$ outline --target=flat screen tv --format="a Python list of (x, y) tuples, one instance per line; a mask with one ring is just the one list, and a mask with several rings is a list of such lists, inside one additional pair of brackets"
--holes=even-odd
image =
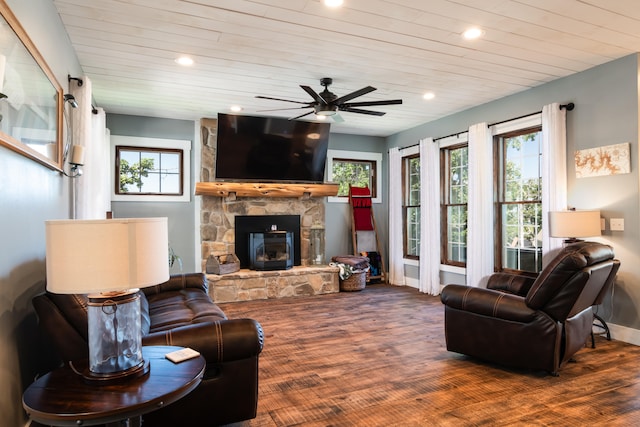
[(218, 119), (215, 179), (222, 181), (239, 181), (320, 183), (324, 182), (324, 174), (328, 145), (330, 124), (271, 117), (262, 117), (224, 114), (220, 113)]

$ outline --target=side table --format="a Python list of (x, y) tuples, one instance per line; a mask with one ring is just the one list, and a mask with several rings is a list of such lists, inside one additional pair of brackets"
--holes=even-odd
[(143, 357), (150, 362), (150, 372), (144, 376), (112, 384), (89, 384), (69, 366), (59, 368), (43, 376), (29, 386), (23, 395), (23, 406), (30, 418), (42, 424), (57, 426), (87, 426), (103, 424), (123, 425), (119, 421), (128, 420), (129, 427), (137, 427), (141, 425), (143, 415), (179, 400), (197, 387), (204, 373), (205, 359), (201, 356), (175, 364), (165, 358), (165, 354), (182, 348), (173, 346), (145, 346), (143, 350)]

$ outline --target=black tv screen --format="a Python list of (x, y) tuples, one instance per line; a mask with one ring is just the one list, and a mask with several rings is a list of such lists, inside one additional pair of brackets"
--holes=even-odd
[(241, 181), (261, 181), (272, 182), (285, 181), (323, 183), (324, 174), (330, 127), (330, 123), (320, 123), (272, 117), (262, 117), (224, 114), (220, 113), (218, 117), (216, 164), (215, 174), (216, 180)]

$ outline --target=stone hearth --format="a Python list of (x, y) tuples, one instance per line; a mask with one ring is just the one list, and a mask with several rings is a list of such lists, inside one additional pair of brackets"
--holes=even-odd
[(235, 273), (223, 275), (207, 274), (209, 285), (209, 294), (216, 303), (289, 297), (318, 295), (339, 292), (338, 269), (334, 267), (324, 266), (315, 266), (297, 267), (287, 270), (265, 271), (256, 271), (243, 269)]

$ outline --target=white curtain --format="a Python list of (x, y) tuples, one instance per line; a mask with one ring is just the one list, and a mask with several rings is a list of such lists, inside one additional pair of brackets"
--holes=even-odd
[(405, 285), (403, 251), (402, 188), (402, 161), (399, 148), (395, 147), (389, 150), (389, 204), (388, 208), (389, 212), (389, 283), (396, 285)]
[(420, 281), (419, 290), (430, 295), (440, 295), (440, 289), (440, 176), (439, 145), (435, 143), (432, 138), (427, 138), (420, 141), (420, 254), (419, 269)]
[(562, 246), (562, 239), (552, 238), (549, 235), (548, 219), (550, 211), (567, 210), (567, 192), (566, 115), (566, 111), (560, 108), (559, 102), (543, 106), (542, 113), (542, 209), (544, 229), (542, 241), (543, 253), (543, 266), (545, 266), (548, 262)]
[(79, 107), (71, 110), (72, 118), (72, 144), (84, 147), (84, 163), (82, 167), (83, 175), (73, 179), (75, 200), (74, 201), (74, 218), (81, 219), (106, 219), (106, 213), (110, 208), (109, 178), (110, 174), (109, 166), (110, 162), (109, 147), (109, 141), (106, 135), (105, 112), (101, 109), (97, 109), (98, 113), (93, 115), (92, 108), (92, 82), (84, 75), (82, 87), (74, 80), (71, 84), (71, 93), (76, 99)]
[(96, 108), (96, 113), (92, 115), (92, 148), (89, 153), (92, 167), (89, 173), (92, 181), (87, 185), (90, 189), (86, 197), (88, 200), (86, 214), (87, 218), (100, 219), (104, 219), (107, 212), (111, 211), (111, 199), (110, 195), (111, 189), (110, 182), (111, 176), (110, 163), (110, 133), (106, 126), (106, 116), (105, 111), (101, 108)]
[(489, 275), (493, 273), (494, 267), (494, 235), (493, 200), (493, 161), (492, 136), (489, 131), (486, 123), (480, 123), (470, 127), (468, 137), (468, 161), (469, 165), (468, 169), (469, 181), (468, 189), (467, 246), (467, 254), (466, 277), (468, 286), (485, 287)]

